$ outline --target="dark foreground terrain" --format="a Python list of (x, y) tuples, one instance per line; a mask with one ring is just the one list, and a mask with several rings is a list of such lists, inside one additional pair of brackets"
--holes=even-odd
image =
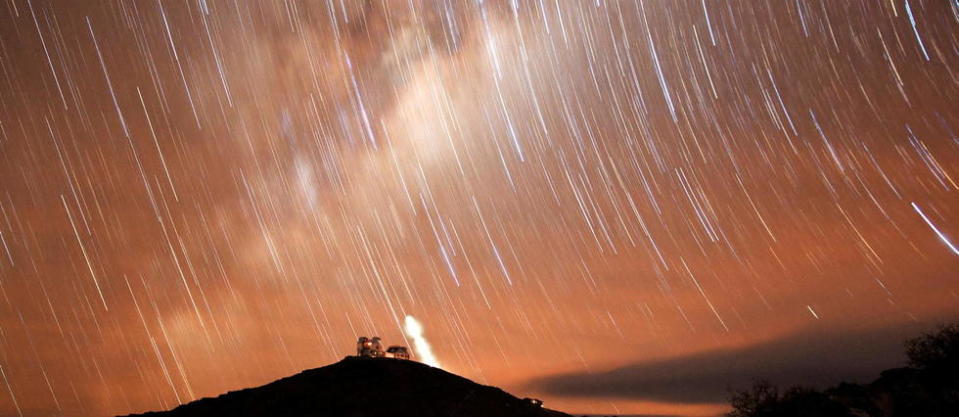
[(309, 416), (370, 417), (569, 417), (567, 414), (543, 408), (517, 398), (497, 388), (478, 384), (456, 375), (413, 361), (382, 358), (375, 359), (348, 357), (339, 362), (322, 368), (311, 369), (266, 385), (227, 393), (214, 398), (204, 398), (169, 411), (144, 413), (135, 416), (168, 417), (207, 417), (220, 416), (243, 417), (305, 417)]
[(908, 366), (882, 371), (878, 379), (866, 384), (842, 382), (833, 387), (822, 390), (806, 387), (793, 387), (783, 390), (766, 381), (758, 381), (749, 389), (735, 393), (731, 399), (732, 410), (727, 417), (959, 417), (959, 322), (940, 326), (938, 331), (924, 334), (906, 341), (905, 346)]

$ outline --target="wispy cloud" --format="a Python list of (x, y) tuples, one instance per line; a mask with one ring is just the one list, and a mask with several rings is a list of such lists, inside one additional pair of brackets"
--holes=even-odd
[(574, 397), (590, 397), (632, 399), (692, 403), (709, 403), (726, 401), (730, 388), (743, 388), (759, 377), (783, 385), (826, 386), (845, 381), (869, 382), (885, 369), (904, 364), (903, 341), (918, 334), (929, 326), (911, 323), (877, 329), (846, 331), (811, 329), (769, 342), (735, 349), (725, 349), (648, 362), (640, 362), (598, 373), (572, 373), (549, 376), (532, 381), (532, 385), (550, 394)]

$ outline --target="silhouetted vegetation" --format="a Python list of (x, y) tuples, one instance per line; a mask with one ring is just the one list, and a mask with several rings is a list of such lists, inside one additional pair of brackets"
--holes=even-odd
[(802, 387), (794, 387), (783, 390), (764, 380), (757, 381), (748, 389), (733, 393), (729, 401), (733, 409), (726, 417), (928, 417), (959, 417), (959, 323), (940, 327), (937, 331), (905, 341), (908, 367), (890, 369), (882, 372), (879, 378), (868, 384), (842, 383), (824, 390)]
[(940, 327), (938, 332), (917, 337), (906, 342), (906, 354), (909, 360), (910, 367), (935, 373), (941, 372), (952, 373), (959, 371), (959, 322), (949, 325)]
[(778, 388), (763, 379), (755, 383), (750, 389), (733, 394), (731, 401), (734, 410), (726, 415), (730, 417), (785, 417), (832, 416), (840, 417), (852, 416), (845, 405), (835, 400), (825, 393), (811, 389), (799, 387), (790, 388), (780, 394)]

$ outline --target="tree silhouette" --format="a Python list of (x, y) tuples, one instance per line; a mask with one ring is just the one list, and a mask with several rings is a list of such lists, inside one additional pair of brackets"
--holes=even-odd
[(925, 334), (906, 341), (906, 353), (911, 367), (928, 372), (943, 373), (954, 373), (959, 371), (959, 323), (954, 323), (949, 325), (941, 326), (937, 332)]
[(906, 341), (905, 348), (909, 366), (882, 371), (878, 379), (868, 384), (841, 383), (823, 391), (800, 387), (789, 388), (784, 391), (764, 380), (757, 381), (748, 389), (731, 393), (730, 404), (733, 409), (726, 417), (846, 417), (857, 416), (896, 417), (900, 416), (919, 417), (959, 417), (959, 322), (939, 327), (937, 331), (924, 334)]
[(778, 388), (763, 379), (755, 382), (750, 389), (734, 393), (730, 400), (733, 410), (725, 415), (729, 417), (850, 417), (854, 416), (845, 405), (818, 390), (801, 387), (793, 387), (780, 394)]

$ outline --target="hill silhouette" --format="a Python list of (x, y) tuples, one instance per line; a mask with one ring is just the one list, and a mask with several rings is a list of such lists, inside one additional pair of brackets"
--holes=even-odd
[(335, 364), (302, 372), (259, 387), (230, 392), (214, 398), (204, 398), (166, 411), (129, 415), (147, 417), (209, 417), (216, 416), (249, 417), (260, 416), (287, 417), (328, 416), (351, 417), (486, 417), (492, 416), (513, 417), (570, 417), (566, 414), (543, 408), (515, 397), (498, 388), (482, 385), (443, 370), (413, 361), (396, 359), (347, 357)]

